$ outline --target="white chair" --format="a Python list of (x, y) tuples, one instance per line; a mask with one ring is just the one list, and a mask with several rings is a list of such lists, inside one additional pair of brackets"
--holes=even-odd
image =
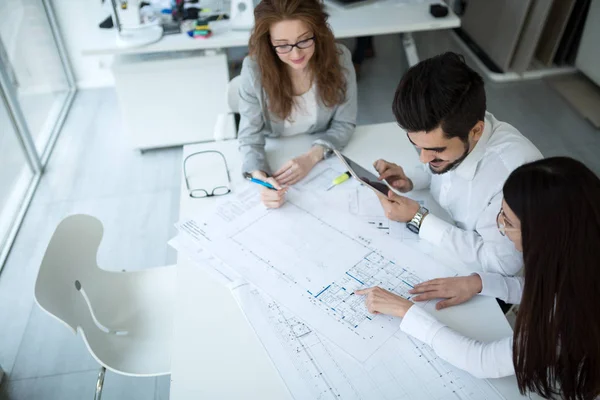
[(241, 83), (241, 79), (240, 76), (236, 76), (228, 83), (227, 90), (227, 101), (230, 112), (218, 115), (214, 131), (214, 140), (225, 140), (237, 138), (237, 130), (239, 122), (239, 87)]
[(229, 108), (231, 112), (235, 113), (239, 113), (239, 89), (241, 82), (241, 78), (239, 75), (231, 79), (227, 87), (227, 99)]
[(71, 329), (74, 334), (80, 334), (90, 353), (102, 366), (98, 377), (95, 399), (101, 398), (105, 369), (124, 375), (143, 377), (170, 374), (173, 303), (176, 283), (175, 266), (170, 266), (130, 272), (111, 272), (99, 268), (96, 261), (97, 253), (103, 234), (103, 226), (99, 220), (89, 215), (74, 215), (66, 218), (58, 225), (46, 250), (38, 275), (35, 287), (35, 300), (41, 308)]

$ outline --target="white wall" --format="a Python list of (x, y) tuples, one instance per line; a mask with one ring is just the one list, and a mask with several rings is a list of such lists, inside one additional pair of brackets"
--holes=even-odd
[(63, 39), (67, 48), (76, 79), (78, 87), (83, 88), (110, 86), (114, 86), (114, 78), (110, 68), (112, 64), (113, 56), (83, 56), (81, 52), (93, 43), (105, 42), (113, 36), (100, 35), (102, 30), (97, 26), (110, 14), (109, 0), (102, 4), (100, 0), (51, 0), (54, 6)]

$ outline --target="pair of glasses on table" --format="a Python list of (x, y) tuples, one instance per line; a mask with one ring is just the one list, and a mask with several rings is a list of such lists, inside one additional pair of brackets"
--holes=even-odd
[[(207, 150), (190, 154), (183, 160), (183, 170), (186, 187), (190, 197), (195, 198), (203, 198), (226, 195), (231, 192), (230, 186), (231, 184), (231, 180), (227, 163), (225, 156), (221, 152), (213, 150)], [(193, 157), (197, 159), (203, 155), (207, 155), (210, 154), (215, 154), (219, 155), (223, 162), (223, 167), (226, 173), (228, 182), (227, 185), (223, 185), (219, 186), (202, 188), (195, 188), (191, 187), (187, 168), (188, 160)], [(210, 171), (210, 173), (218, 173), (218, 171)]]

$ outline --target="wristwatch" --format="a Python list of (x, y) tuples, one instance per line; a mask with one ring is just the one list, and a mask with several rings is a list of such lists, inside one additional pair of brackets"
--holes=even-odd
[(416, 234), (419, 234), (420, 228), (423, 220), (425, 216), (429, 213), (428, 209), (422, 206), (421, 206), (418, 211), (415, 215), (410, 221), (406, 223), (406, 227), (412, 232)]
[(321, 145), (323, 148), (323, 159), (327, 159), (333, 152), (333, 150), (329, 147), (322, 145)]
[(325, 159), (333, 153), (333, 149), (332, 149), (330, 144), (327, 142), (320, 140), (316, 140), (318, 141), (313, 142), (313, 146), (317, 145), (322, 147), (323, 149), (323, 159)]

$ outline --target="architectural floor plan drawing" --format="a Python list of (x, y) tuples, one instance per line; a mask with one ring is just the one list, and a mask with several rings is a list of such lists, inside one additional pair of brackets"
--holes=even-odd
[(387, 342), (364, 364), (358, 362), (290, 312), (247, 283), (235, 283), (230, 286), (233, 294), (275, 365), (294, 399), (399, 400), (428, 399), (439, 400), (455, 399), (472, 400), (499, 400), (503, 398), (486, 380), (479, 380), (439, 359), (428, 346), (399, 332)]
[[(354, 190), (357, 195), (362, 188), (355, 182), (348, 182), (343, 190), (326, 190), (332, 178), (340, 174), (336, 167), (321, 163), (323, 168), (314, 170), (298, 189), (292, 190), (283, 210), (268, 210), (259, 204), (256, 187), (249, 187), (221, 200), (211, 219), (188, 219), (176, 224), (180, 234), (170, 242), (179, 252), (207, 271), (216, 282), (228, 286), (294, 399), (398, 400), (427, 399), (499, 400), (504, 399), (488, 381), (477, 379), (443, 361), (426, 345), (402, 333), (399, 329), (400, 319), (367, 313), (363, 296), (353, 295), (355, 289), (377, 285), (410, 299), (409, 290), (420, 281), (437, 277), (455, 275), (453, 271), (434, 262), (418, 247), (422, 242), (403, 237), (401, 241), (388, 230), (374, 229), (359, 215), (349, 210), (348, 193)], [(367, 191), (360, 204), (365, 214), (378, 215), (380, 206), (367, 195), (374, 195)], [(327, 207), (322, 200), (324, 193), (337, 193)]]
[(254, 197), (244, 191), (223, 201), (211, 216), (203, 221), (191, 219), (178, 224), (179, 231), (193, 238), (198, 244), (235, 271), (244, 279), (252, 283), (324, 335), (336, 339), (339, 346), (358, 360), (365, 361), (399, 329), (399, 322), (397, 318), (380, 315), (369, 315), (360, 297), (353, 294), (355, 289), (379, 285), (405, 297), (410, 286), (418, 281), (439, 277), (456, 275), (456, 273), (406, 245), (368, 226), (361, 220), (345, 212), (328, 206), (310, 193), (292, 189), (288, 192), (286, 204), (280, 209), (270, 210), (255, 202), (255, 187), (250, 187)]
[(365, 287), (378, 286), (409, 299), (411, 295), (407, 292), (422, 280), (417, 276), (405, 269), (396, 265), (375, 252), (371, 252), (353, 266), (342, 276), (317, 293), (308, 292), (317, 300), (327, 308), (337, 314), (341, 321), (348, 324), (356, 329), (362, 322), (375, 318), (366, 309), (363, 297), (354, 295), (353, 291)]

